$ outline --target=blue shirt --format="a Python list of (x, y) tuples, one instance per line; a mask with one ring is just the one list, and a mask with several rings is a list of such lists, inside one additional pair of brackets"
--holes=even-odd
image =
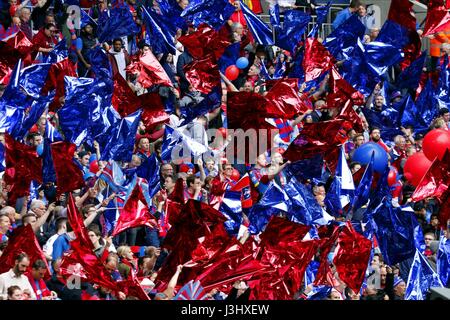
[(349, 18), (352, 16), (352, 13), (351, 13), (349, 8), (348, 8), (341, 10), (336, 16), (336, 17), (332, 24), (333, 28), (333, 30), (337, 28)]
[(62, 257), (64, 252), (68, 250), (70, 247), (69, 238), (67, 234), (62, 234), (57, 238), (53, 244), (52, 260), (55, 260)]

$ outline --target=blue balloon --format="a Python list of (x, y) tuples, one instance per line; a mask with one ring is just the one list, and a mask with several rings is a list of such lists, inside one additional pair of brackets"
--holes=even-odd
[(244, 69), (248, 66), (249, 62), (247, 58), (245, 57), (240, 57), (236, 62), (236, 66), (240, 69)]
[(41, 144), (40, 144), (36, 147), (36, 151), (39, 156), (41, 156), (42, 155), (44, 150), (44, 146), (42, 142)]
[(388, 164), (388, 155), (384, 149), (378, 144), (373, 142), (369, 142), (362, 145), (355, 150), (352, 160), (358, 162), (363, 165), (369, 164), (371, 158), (372, 152), (375, 152), (374, 159), (374, 169), (376, 172), (383, 173)]

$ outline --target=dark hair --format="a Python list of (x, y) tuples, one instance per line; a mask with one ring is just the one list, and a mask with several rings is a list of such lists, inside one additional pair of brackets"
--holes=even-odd
[(118, 41), (123, 45), (123, 42), (121, 38), (116, 38), (114, 39), (113, 40), (113, 44)]
[(62, 227), (62, 226), (67, 224), (68, 219), (64, 217), (60, 217), (56, 219), (56, 230), (60, 230)]
[(22, 219), (22, 223), (25, 224), (25, 223), (28, 218), (33, 216), (37, 218), (36, 214), (35, 214), (31, 212), (28, 213), (24, 214), (26, 215), (23, 215)]
[(352, 0), (349, 6), (351, 8), (356, 8), (362, 5), (365, 5), (359, 0)]
[(56, 28), (55, 24), (51, 23), (48, 23), (44, 25), (44, 28), (48, 30), (52, 27)]
[(90, 231), (92, 232), (97, 236), (101, 237), (102, 234), (98, 225), (96, 224), (90, 224), (88, 228), (88, 232)]
[(373, 134), (371, 133), (375, 130), (377, 130), (381, 132), (380, 128), (376, 127), (372, 127), (369, 132), (369, 134)]
[(10, 296), (12, 296), (16, 290), (21, 290), (21, 288), (19, 286), (15, 285), (8, 287), (7, 291), (7, 295)]
[(41, 259), (39, 259), (35, 261), (32, 266), (32, 269), (38, 270), (41, 269), (46, 269), (47, 267), (47, 266), (43, 260)]
[(449, 109), (445, 107), (441, 108), (439, 111), (439, 115), (442, 116), (447, 113), (449, 113)]
[(351, 162), (349, 166), (350, 169), (352, 169), (357, 165), (361, 165), (361, 163), (354, 161), (355, 162)]
[(413, 210), (415, 211), (419, 211), (426, 208), (425, 207), (425, 206), (423, 202), (421, 200), (420, 202), (416, 202), (414, 205)]
[(27, 255), (25, 252), (22, 252), (16, 256), (15, 260), (16, 260), (20, 263), (22, 260), (26, 258), (27, 259), (29, 259), (28, 253)]
[(363, 137), (364, 139), (364, 135), (360, 133), (358, 133), (354, 136), (353, 141), (354, 142), (356, 142), (358, 137)]
[(196, 179), (200, 179), (197, 176), (193, 175), (189, 175), (188, 177), (187, 175), (186, 182), (187, 187), (191, 187), (189, 186), (194, 183)]

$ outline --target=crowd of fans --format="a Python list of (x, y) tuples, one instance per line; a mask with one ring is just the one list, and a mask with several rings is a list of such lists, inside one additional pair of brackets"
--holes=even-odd
[[(276, 74), (281, 64), (289, 69), (293, 61), (292, 53), (274, 46), (258, 45), (249, 31), (238, 1), (234, 1), (236, 11), (225, 24), (231, 43), (240, 42), (240, 56), (248, 59), (250, 65), (241, 71), (237, 79), (231, 80), (221, 73), (222, 93), (221, 106), (203, 116), (198, 117), (184, 127), (184, 133), (200, 144), (207, 144), (218, 153), (218, 157), (179, 164), (159, 161), (160, 189), (152, 199), (151, 212), (159, 223), (155, 227), (143, 226), (129, 229), (114, 237), (107, 233), (104, 213), (112, 207), (117, 207), (117, 193), (107, 191), (101, 177), (109, 161), (100, 161), (100, 146), (94, 142), (94, 147), (83, 144), (75, 151), (74, 158), (83, 174), (87, 186), (72, 192), (77, 207), (81, 213), (96, 255), (103, 263), (115, 281), (130, 279), (134, 275), (141, 279), (141, 285), (152, 299), (167, 300), (175, 297), (178, 278), (184, 266), (179, 266), (164, 291), (154, 290), (159, 270), (170, 253), (164, 246), (164, 239), (170, 226), (164, 224), (166, 203), (181, 182), (185, 202), (192, 199), (212, 205), (217, 197), (214, 188), (218, 180), (231, 189), (247, 172), (250, 178), (251, 196), (254, 205), (259, 201), (270, 184), (275, 183), (282, 187), (287, 183), (285, 169), (291, 162), (283, 160), (282, 155), (306, 123), (323, 122), (334, 118), (336, 110), (326, 107), (326, 97), (329, 92), (328, 75), (318, 86), (306, 90), (306, 85), (301, 86), (299, 95), (306, 95), (313, 107), (308, 111), (284, 122), (289, 129), (286, 135), (275, 137), (278, 147), (258, 155), (253, 166), (240, 165), (227, 161), (224, 148), (230, 140), (226, 127), (227, 92), (240, 91), (267, 95), (266, 80)], [(60, 2), (49, 0), (10, 0), (8, 6), (2, 1), (0, 34), (3, 38), (21, 30), (34, 45), (32, 60), (38, 61), (50, 53), (60, 40), (68, 38), (70, 60), (75, 66), (78, 77), (90, 77), (92, 68), (88, 53), (94, 47), (101, 46), (107, 53), (113, 74), (121, 76), (137, 96), (156, 91), (175, 105), (175, 110), (166, 123), (175, 128), (182, 122), (181, 108), (199, 103), (205, 97), (188, 82), (183, 67), (193, 61), (192, 57), (179, 41), (175, 41), (176, 55), (154, 52), (172, 83), (172, 87), (144, 87), (138, 82), (139, 74), (125, 71), (135, 57), (153, 49), (143, 33), (99, 43), (94, 22), (84, 23), (79, 33), (68, 28), (65, 22), (64, 8)], [(36, 299), (40, 300), (103, 299), (134, 299), (132, 295), (113, 292), (96, 284), (82, 282), (81, 288), (71, 288), (60, 272), (61, 261), (70, 249), (74, 234), (68, 222), (67, 211), (68, 194), (57, 195), (57, 186), (51, 182), (35, 187), (35, 192), (12, 203), (8, 199), (8, 187), (2, 178), (0, 200), (0, 256), (7, 246), (11, 235), (18, 226), (31, 226), (50, 266), (50, 276), (45, 262), (39, 259), (31, 263), (28, 254), (17, 254), (12, 269), (0, 275), (0, 297), (9, 300)], [(351, 158), (360, 146), (369, 141), (379, 144), (389, 155), (390, 164), (398, 170), (399, 180), (392, 192), (394, 207), (410, 205), (422, 228), (426, 247), (423, 253), (434, 268), (440, 236), (450, 238), (447, 230), (442, 234), (439, 219), (439, 202), (433, 198), (413, 203), (410, 198), (415, 189), (402, 174), (406, 159), (421, 150), (425, 133), (415, 133), (413, 127), (401, 127), (402, 133), (389, 140), (382, 136), (380, 129), (369, 124), (362, 111), (364, 107), (381, 113), (402, 99), (406, 92), (392, 90), (394, 79), (389, 75), (390, 94), (387, 98), (381, 93), (383, 84), (378, 84), (362, 105), (354, 107), (363, 123), (363, 131), (351, 127), (346, 133), (348, 138), (344, 145), (345, 157), (353, 175), (362, 169), (362, 165)], [(376, 285), (368, 285), (356, 293), (340, 281), (325, 298), (332, 300), (403, 300), (407, 279), (401, 278), (400, 265), (386, 265), (382, 255), (376, 247), (367, 272), (376, 272), (380, 282)], [(135, 149), (131, 161), (118, 163), (123, 171), (138, 167), (154, 153), (160, 161), (165, 129), (165, 123), (149, 128), (141, 120), (136, 134)], [(332, 24), (334, 29), (356, 13), (366, 28), (365, 42), (369, 43), (375, 40), (380, 30), (373, 17), (367, 14), (366, 6), (358, 1), (352, 1), (351, 5), (338, 13)], [(32, 128), (25, 139), (27, 145), (37, 147), (42, 144), (46, 126), (49, 121), (58, 129), (58, 114), (46, 111)], [(208, 292), (207, 299), (248, 299), (250, 288), (244, 281), (236, 281), (228, 295), (216, 288)], [(318, 203), (326, 210), (325, 198), (330, 186), (329, 179), (334, 173), (325, 168), (324, 181), (303, 181), (311, 190)], [(143, 6), (160, 13), (158, 1), (126, 0), (127, 4), (137, 25), (145, 31), (141, 15)], [(95, 22), (111, 5), (108, 0), (81, 3)], [(443, 106), (428, 128), (450, 130), (450, 112)], [(312, 1), (286, 1), (282, 10), (306, 6), (313, 13), (316, 7)], [(291, 298), (306, 299), (313, 287), (309, 284)], [(211, 141), (207, 134), (207, 129), (217, 129), (223, 139)], [(430, 56), (424, 68), (435, 71), (439, 61)], [(450, 46), (446, 43), (440, 46), (439, 57), (448, 55)], [(189, 25), (188, 29), (177, 33), (175, 38), (194, 32), (196, 27)], [(238, 239), (243, 243), (251, 236), (246, 230)], [(185, 10), (189, 0), (177, 0), (179, 7)], [(345, 221), (345, 216), (329, 216), (332, 220)], [(263, 9), (253, 6), (255, 13), (261, 13)], [(243, 212), (243, 226), (249, 221)], [(6, 143), (4, 134), (0, 134), (2, 144)], [(64, 95), (57, 103), (64, 106)], [(271, 119), (277, 125), (281, 119)]]

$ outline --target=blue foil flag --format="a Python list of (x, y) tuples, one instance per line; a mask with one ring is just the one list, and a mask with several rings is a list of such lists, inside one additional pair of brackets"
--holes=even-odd
[(49, 105), (53, 100), (54, 94), (47, 96), (42, 96), (41, 98), (34, 101), (33, 102), (27, 113), (21, 111), (21, 119), (12, 124), (8, 131), (12, 137), (13, 137), (17, 140), (23, 139), (31, 128), (39, 119)]
[[(51, 63), (51, 64), (60, 62), (61, 61), (68, 57), (68, 52), (66, 44), (66, 40), (65, 38), (61, 40), (61, 41), (57, 43), (51, 52), (46, 55), (44, 55), (43, 60), (44, 63)], [(82, 9), (81, 12), (85, 12)]]
[(404, 55), (401, 49), (393, 45), (387, 44), (380, 42), (373, 41), (365, 45), (365, 50), (366, 60), (369, 65), (375, 74), (379, 76), (383, 75), (387, 71), (388, 67), (392, 66), (403, 59)]
[(50, 140), (50, 142), (64, 141), (63, 140), (63, 139), (59, 132), (58, 132), (50, 122), (51, 121), (47, 121), (46, 124), (46, 126), (44, 134), (44, 138), (46, 138)]
[(181, 14), (181, 16), (190, 21), (197, 27), (202, 23), (206, 23), (213, 28), (217, 30), (221, 28), (235, 11), (235, 7), (227, 0), (211, 0), (207, 1), (199, 0), (192, 0), (184, 10)]
[(450, 239), (441, 234), (439, 246), (437, 254), (436, 264), (439, 277), (443, 285), (447, 287), (450, 285)]
[[(19, 60), (15, 66), (10, 76), (10, 80), (3, 93), (0, 99), (0, 111), (5, 110), (5, 106), (8, 105), (15, 108), (24, 109), (29, 105), (30, 101), (29, 97), (24, 93), (20, 89), (20, 75), (23, 65), (22, 60)], [(0, 121), (2, 118), (0, 116)]]
[(185, 20), (181, 17), (181, 12), (182, 14), (183, 10), (179, 5), (176, 0), (157, 0), (160, 9), (162, 14), (163, 15), (169, 19), (172, 23), (174, 25), (178, 28), (183, 30), (187, 30), (187, 24)]
[(330, 34), (325, 40), (323, 44), (328, 50), (338, 61), (341, 60), (350, 58), (355, 47), (356, 47), (358, 39), (363, 39), (365, 32), (365, 27), (358, 18), (358, 15), (353, 15), (343, 23)]
[(317, 37), (318, 31), (321, 26), (326, 20), (329, 10), (333, 1), (329, 1), (325, 6), (316, 7), (315, 10), (317, 17), (316, 23), (314, 25), (307, 37), (307, 38), (312, 37)]
[(271, 23), (272, 27), (277, 28), (277, 27), (281, 28), (280, 16), (279, 7), (278, 3), (270, 7), (269, 10), (270, 25)]
[(257, 43), (263, 45), (274, 45), (273, 37), (273, 33), (271, 29), (250, 9), (248, 7), (242, 0), (240, 0), (241, 9), (247, 24), (247, 26), (251, 32), (256, 42)]
[(380, 42), (397, 47), (397, 48), (401, 49), (406, 46), (409, 42), (409, 30), (403, 26), (395, 22), (390, 20), (386, 20), (381, 29), (378, 35), (375, 40), (376, 42)]
[(175, 39), (174, 37), (177, 31), (176, 27), (170, 23), (169, 18), (158, 14), (151, 10), (148, 10), (144, 7), (142, 7), (144, 20), (147, 26), (148, 38), (152, 47), (152, 51), (156, 54), (163, 53), (170, 53), (175, 55), (176, 51), (175, 43)]
[(87, 139), (91, 137), (91, 128), (94, 108), (95, 109), (99, 103), (92, 95), (92, 89), (95, 85), (95, 79), (89, 78), (76, 78), (67, 76), (64, 78), (65, 82), (65, 103), (58, 111), (59, 123), (66, 140), (75, 143), (78, 147)]
[[(123, 186), (125, 183), (125, 177), (124, 173), (122, 169), (114, 160), (110, 160), (99, 177), (102, 180), (107, 183), (108, 186), (111, 190), (111, 192), (119, 193), (120, 192), (125, 192), (127, 189)], [(137, 168), (133, 168), (135, 173)]]
[(80, 27), (83, 28), (88, 24), (91, 24), (94, 28), (94, 30), (97, 26), (97, 22), (87, 13), (83, 10), (79, 10), (81, 11), (81, 14)]
[[(123, 161), (127, 162), (131, 161), (134, 147), (135, 138), (142, 112), (142, 109), (139, 110), (125, 117), (102, 133), (98, 138), (99, 142), (103, 140), (104, 147), (101, 150), (101, 159), (106, 161), (110, 160)], [(108, 142), (104, 143), (105, 138)]]
[(426, 84), (425, 87), (417, 98), (416, 103), (417, 111), (421, 118), (421, 123), (425, 126), (429, 126), (434, 119), (438, 116), (439, 112), (439, 104), (436, 95), (436, 91), (434, 87), (431, 79), (429, 79)]
[(290, 177), (296, 177), (296, 179), (300, 181), (304, 179), (312, 179), (321, 177), (324, 164), (323, 159), (323, 155), (319, 153), (310, 158), (298, 161), (290, 164), (285, 168), (285, 172), (288, 179), (288, 181)]
[(224, 197), (219, 209), (219, 211), (228, 219), (224, 224), (227, 231), (230, 235), (237, 235), (239, 231), (240, 226), (242, 222), (242, 211), (241, 192), (227, 190), (224, 195)]
[(168, 162), (173, 161), (180, 163), (184, 161), (190, 162), (192, 156), (197, 157), (208, 151), (208, 147), (204, 145), (199, 143), (191, 138), (187, 136), (177, 129), (173, 128), (166, 124), (163, 142), (161, 149), (161, 159)]
[(412, 62), (409, 66), (402, 71), (399, 76), (396, 84), (398, 88), (402, 88), (415, 89), (418, 87), (422, 73), (425, 62), (427, 56), (426, 51), (423, 51), (420, 57)]
[(294, 52), (295, 48), (301, 40), (312, 17), (308, 14), (299, 10), (288, 10), (284, 12), (284, 20), (282, 29), (277, 28), (276, 37), (276, 45), (282, 48), (291, 52)]
[(98, 25), (97, 32), (98, 39), (100, 43), (122, 37), (136, 34), (140, 32), (139, 26), (134, 22), (133, 17), (128, 7), (128, 6), (123, 5), (108, 10), (101, 13), (97, 21)]
[(325, 199), (325, 203), (329, 212), (336, 216), (336, 217), (341, 216), (343, 212), (343, 208), (352, 202), (355, 188), (352, 175), (345, 157), (345, 153), (344, 146), (342, 146), (338, 162), (335, 173), (335, 176), (329, 190), (326, 195)]
[(136, 174), (138, 177), (146, 179), (148, 184), (149, 196), (152, 199), (160, 189), (160, 175), (159, 168), (160, 168), (158, 160), (154, 152), (150, 157), (146, 158), (142, 163), (136, 170)]
[(406, 287), (404, 300), (426, 300), (428, 291), (432, 287), (444, 287), (440, 279), (439, 280), (439, 275), (435, 272), (428, 262), (426, 257), (418, 250), (416, 250), (413, 263), (410, 270)]
[[(108, 83), (108, 85), (113, 86), (112, 75), (112, 68), (105, 50), (98, 46), (89, 50), (89, 60), (92, 66), (92, 71), (97, 79), (100, 79)], [(114, 89), (110, 86), (111, 91)]]
[(368, 202), (370, 194), (371, 185), (372, 185), (374, 169), (373, 170), (374, 160), (374, 152), (372, 152), (371, 159), (365, 170), (364, 174), (359, 184), (355, 191), (355, 195), (352, 204), (352, 208), (353, 212), (354, 212), (363, 206)]
[(51, 140), (46, 137), (44, 137), (43, 146), (43, 151), (41, 156), (43, 160), (42, 171), (43, 183), (56, 182), (56, 172), (54, 168), (52, 155), (51, 152), (51, 146), (50, 148)]
[(41, 92), (47, 78), (51, 65), (50, 63), (44, 63), (40, 64), (35, 64), (25, 68), (20, 72), (19, 81), (19, 85), (27, 94), (35, 99), (39, 99), (41, 96)]
[(3, 144), (1, 142), (0, 145), (0, 172), (2, 172), (4, 171), (6, 167), (5, 158), (5, 148)]

